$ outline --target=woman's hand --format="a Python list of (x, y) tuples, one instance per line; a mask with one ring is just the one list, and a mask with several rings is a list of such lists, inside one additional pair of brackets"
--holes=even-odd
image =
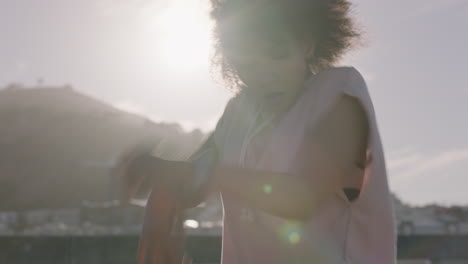
[(128, 203), (133, 197), (146, 197), (149, 193), (155, 183), (163, 183), (168, 174), (166, 170), (169, 161), (158, 158), (151, 155), (152, 148), (153, 148), (152, 144), (144, 143), (137, 145), (127, 151), (120, 157), (114, 170), (114, 176), (118, 178), (121, 195), (120, 200), (124, 203)]
[(155, 184), (167, 189), (172, 192), (178, 192), (182, 193), (186, 192), (187, 185), (193, 174), (193, 165), (189, 162), (165, 160), (151, 155), (152, 148), (152, 144), (141, 144), (134, 147), (122, 155), (115, 168), (115, 173), (119, 180), (120, 184), (121, 197), (120, 199), (122, 203), (127, 203), (133, 198), (146, 198)]

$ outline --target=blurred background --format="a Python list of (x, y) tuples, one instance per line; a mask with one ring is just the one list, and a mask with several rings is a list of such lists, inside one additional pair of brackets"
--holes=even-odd
[[(110, 174), (118, 154), (146, 137), (165, 138), (159, 151), (169, 158), (183, 158), (193, 151), (214, 127), (232, 93), (225, 87), (217, 74), (210, 67), (212, 21), (208, 17), (209, 4), (207, 0), (0, 0), (0, 246), (0, 263), (34, 263), (18, 257), (39, 247), (44, 253), (52, 241), (38, 243), (33, 237), (60, 237), (66, 241), (80, 237), (118, 236), (115, 241), (128, 237), (131, 255), (141, 228), (144, 202), (123, 208), (115, 204), (116, 184)], [(468, 257), (461, 248), (468, 248), (468, 195), (467, 187), (468, 155), (468, 103), (467, 51), (468, 43), (468, 0), (396, 0), (390, 1), (354, 0), (354, 14), (365, 33), (363, 46), (348, 55), (340, 64), (354, 66), (364, 75), (373, 98), (386, 154), (390, 185), (394, 195), (399, 231), (404, 239), (429, 237), (439, 245), (425, 243), (425, 250), (408, 250), (409, 257), (430, 259), (434, 261), (450, 260), (468, 264)], [(222, 210), (218, 200), (212, 200), (189, 212), (186, 224), (189, 235), (218, 238), (221, 230)], [(69, 251), (60, 263), (83, 263)], [(455, 237), (457, 242), (441, 242), (437, 238)], [(436, 257), (414, 252), (433, 252), (438, 248)], [(412, 249), (413, 239), (400, 243)], [(107, 258), (108, 263), (123, 263)]]

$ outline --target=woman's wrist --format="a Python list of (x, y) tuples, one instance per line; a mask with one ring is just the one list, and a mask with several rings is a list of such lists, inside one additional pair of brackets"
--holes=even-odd
[(181, 185), (185, 185), (185, 183), (189, 180), (191, 176), (194, 172), (194, 167), (191, 163), (182, 161), (177, 161), (161, 160), (159, 166), (158, 170), (156, 172), (157, 175), (152, 175), (155, 179), (154, 183), (156, 184), (159, 182), (157, 178), (161, 177), (164, 184), (168, 185), (172, 189), (176, 190), (181, 188)]

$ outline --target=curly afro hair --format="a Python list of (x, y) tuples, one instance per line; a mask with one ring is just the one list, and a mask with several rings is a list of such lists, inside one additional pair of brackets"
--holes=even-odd
[(220, 71), (221, 76), (228, 85), (235, 89), (241, 87), (242, 83), (236, 73), (236, 69), (229, 61), (225, 55), (231, 40), (244, 37), (246, 32), (260, 32), (273, 40), (278, 32), (286, 32), (301, 41), (314, 41), (315, 49), (313, 57), (306, 58), (311, 70), (315, 72), (334, 66), (339, 59), (355, 44), (360, 35), (350, 15), (351, 2), (347, 0), (211, 0), (212, 7), (211, 16), (215, 23), (214, 35), (215, 47), (215, 53), (213, 59), (213, 64)]

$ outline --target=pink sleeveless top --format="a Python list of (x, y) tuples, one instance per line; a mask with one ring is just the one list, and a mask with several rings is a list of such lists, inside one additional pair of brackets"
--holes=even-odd
[[(222, 194), (224, 213), (222, 256), (222, 264), (300, 264), (304, 263), (317, 264), (351, 263), (362, 264), (396, 264), (396, 235), (393, 210), (387, 179), (383, 151), (372, 103), (365, 83), (359, 72), (353, 68), (332, 68), (321, 72), (310, 78), (300, 96), (292, 107), (280, 118), (271, 124), (269, 116), (263, 116), (264, 124), (256, 122), (261, 109), (241, 92), (228, 103), (224, 114), (214, 133), (214, 138), (222, 163), (244, 167), (292, 174), (298, 172), (300, 167), (297, 155), (307, 130), (314, 127), (337, 103), (341, 96), (345, 94), (357, 98), (362, 104), (368, 114), (370, 129), (368, 147), (369, 161), (363, 171), (364, 182), (359, 198), (353, 202), (349, 202), (343, 192), (336, 193), (335, 199), (324, 206), (307, 222), (299, 222), (289, 221), (246, 206), (227, 194)], [(268, 126), (273, 127), (268, 138), (257, 137), (251, 140), (256, 133), (262, 133)], [(264, 146), (260, 152), (256, 146), (260, 144)], [(323, 175), (310, 175), (310, 177), (323, 177)]]

